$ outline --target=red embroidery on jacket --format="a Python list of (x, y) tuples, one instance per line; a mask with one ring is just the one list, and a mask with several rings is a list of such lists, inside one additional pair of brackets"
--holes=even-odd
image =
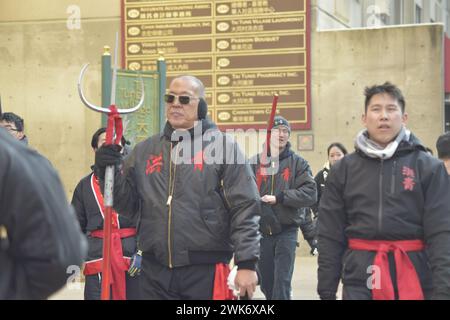
[(162, 152), (158, 155), (150, 155), (150, 156), (147, 160), (146, 171), (146, 175), (148, 175), (154, 173), (155, 171), (159, 173), (159, 171), (160, 173), (162, 168), (163, 162)]
[(414, 170), (408, 167), (404, 166), (402, 170), (402, 174), (407, 177), (414, 178), (415, 178), (415, 174)]
[(283, 179), (287, 182), (289, 181), (290, 173), (290, 172), (289, 168), (285, 168), (283, 171), (282, 175)]
[(199, 171), (203, 171), (203, 163), (204, 155), (203, 151), (199, 151), (192, 159), (192, 161), (194, 164), (194, 170), (195, 172), (198, 168)]
[(257, 186), (258, 190), (260, 190), (262, 182), (267, 183), (268, 177), (268, 176), (269, 175), (265, 174), (266, 170), (262, 170), (264, 169), (260, 166), (256, 169), (256, 177), (260, 176), (262, 178), (260, 179), (257, 178)]
[(415, 184), (414, 177), (415, 179), (415, 174), (414, 170), (408, 167), (404, 166), (402, 169), (402, 175), (404, 176), (403, 181), (404, 190), (406, 190), (413, 191)]

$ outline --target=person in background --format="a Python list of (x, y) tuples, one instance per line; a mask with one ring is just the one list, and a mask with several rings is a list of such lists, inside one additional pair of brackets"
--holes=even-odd
[(14, 113), (10, 112), (6, 112), (4, 113), (3, 113), (0, 119), (0, 126), (4, 127), (14, 138), (20, 141), (26, 145), (28, 145), (28, 139), (24, 131), (25, 127), (24, 126), (24, 119)]
[[(312, 222), (309, 207), (317, 201), (316, 184), (313, 179), (310, 167), (307, 161), (293, 152), (289, 140), (291, 128), (287, 120), (279, 115), (274, 118), (274, 125), (272, 130), (270, 151), (271, 155), (271, 167), (278, 167), (277, 172), (261, 176), (259, 189), (262, 203), (262, 214), (260, 222), (260, 229), (263, 235), (261, 242), (261, 257), (258, 267), (261, 278), (261, 289), (267, 300), (291, 300), (291, 284), (295, 261), (295, 253), (298, 242), (298, 230), (300, 226), (305, 238), (311, 246), (311, 253), (316, 249), (314, 240), (315, 232)], [(261, 174), (261, 154), (251, 159), (253, 170), (257, 176)]]
[(315, 218), (317, 218), (318, 212), (319, 203), (325, 187), (327, 178), (329, 174), (330, 169), (336, 162), (344, 157), (348, 153), (344, 145), (338, 142), (334, 142), (328, 146), (327, 151), (328, 159), (323, 168), (323, 169), (318, 172), (314, 178), (316, 182), (318, 195), (317, 196), (317, 201), (315, 205), (311, 207)]
[[(85, 300), (100, 300), (101, 292), (103, 240), (104, 206), (102, 193), (101, 193), (95, 166), (92, 166), (92, 172), (81, 180), (76, 187), (72, 199), (72, 205), (74, 206), (79, 223), (83, 232), (87, 235), (89, 246), (88, 257), (84, 267), (85, 283), (84, 296)], [(135, 277), (131, 277), (127, 272), (130, 267), (130, 260), (134, 254), (138, 255), (142, 254), (137, 251), (136, 240), (136, 221), (120, 215), (114, 212), (112, 216), (113, 223), (111, 248), (112, 256), (111, 260), (112, 280), (112, 293), (111, 298), (114, 300), (136, 300), (140, 298), (139, 289), (139, 282), (138, 269)], [(105, 143), (106, 137), (106, 128), (100, 128), (93, 135), (91, 141), (91, 146), (94, 152)], [(122, 144), (125, 140), (122, 136)]]
[(442, 134), (437, 140), (436, 144), (436, 148), (438, 152), (438, 158), (444, 162), (447, 171), (450, 176), (450, 132), (449, 132)]

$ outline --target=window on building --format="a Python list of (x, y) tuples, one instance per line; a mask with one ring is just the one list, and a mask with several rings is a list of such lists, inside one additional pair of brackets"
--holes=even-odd
[(444, 9), (436, 3), (435, 5), (436, 19), (437, 22), (444, 22), (443, 17), (443, 11)]
[(450, 15), (447, 15), (446, 20), (446, 29), (447, 35), (450, 35)]
[(418, 5), (416, 3), (415, 8), (415, 23), (419, 24), (422, 23), (422, 8)]
[(391, 2), (391, 4), (393, 7), (393, 23), (396, 24), (402, 24), (403, 22), (403, 16), (402, 18), (403, 10), (403, 0), (399, 0), (401, 1), (395, 1)]

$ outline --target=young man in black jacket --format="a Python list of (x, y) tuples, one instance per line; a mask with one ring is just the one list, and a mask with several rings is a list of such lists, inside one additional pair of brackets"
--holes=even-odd
[[(261, 176), (259, 190), (262, 202), (262, 214), (260, 222), (260, 229), (263, 235), (261, 242), (261, 257), (258, 267), (261, 278), (261, 289), (267, 300), (291, 300), (291, 283), (294, 267), (296, 250), (298, 238), (298, 228), (301, 227), (304, 236), (311, 246), (311, 253), (314, 249), (315, 228), (312, 222), (309, 206), (313, 205), (317, 199), (316, 185), (311, 170), (307, 161), (293, 152), (288, 141), (291, 129), (287, 119), (277, 115), (274, 120), (274, 126), (272, 130), (271, 147), (271, 168), (277, 168), (275, 172), (271, 172)], [(258, 155), (251, 159), (253, 169), (256, 175), (262, 175), (260, 160), (262, 155)]]
[(324, 194), (320, 202), (318, 222), (319, 251), (318, 290), (321, 299), (336, 299), (336, 291), (341, 278), (343, 283), (343, 299), (450, 299), (450, 182), (442, 162), (429, 155), (421, 143), (406, 127), (405, 100), (399, 88), (388, 83), (366, 88), (365, 112), (362, 119), (366, 128), (358, 134), (355, 145), (356, 151), (340, 160), (330, 172)]
[[(131, 217), (140, 213), (138, 236), (143, 259), (141, 277), (141, 291), (144, 299), (222, 299), (229, 298), (226, 279), (229, 272), (228, 264), (233, 255), (238, 268), (235, 284), (240, 291), (240, 295), (252, 297), (257, 284), (256, 265), (259, 258), (259, 236), (258, 228), (260, 204), (253, 173), (247, 161), (236, 161), (244, 158), (235, 141), (226, 138), (207, 117), (204, 87), (200, 80), (191, 76), (180, 76), (173, 80), (165, 97), (167, 121), (163, 132), (153, 136), (137, 145), (126, 160), (122, 172), (115, 175), (114, 198), (114, 208), (120, 213)], [(96, 167), (104, 169), (106, 165), (118, 164), (122, 161), (120, 155), (114, 147), (104, 146), (96, 152)]]
[(15, 139), (4, 129), (0, 127), (0, 300), (7, 299), (45, 299), (65, 285), (70, 275), (81, 265), (87, 250), (87, 243), (76, 221), (75, 215), (68, 204), (60, 179), (48, 160)]

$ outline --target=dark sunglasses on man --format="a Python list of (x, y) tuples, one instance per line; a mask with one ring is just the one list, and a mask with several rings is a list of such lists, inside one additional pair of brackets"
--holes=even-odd
[(191, 101), (191, 99), (199, 99), (196, 97), (194, 97), (186, 95), (179, 95), (179, 96), (171, 94), (165, 94), (164, 99), (166, 103), (174, 103), (177, 97), (179, 102), (179, 103), (183, 105), (188, 105)]

